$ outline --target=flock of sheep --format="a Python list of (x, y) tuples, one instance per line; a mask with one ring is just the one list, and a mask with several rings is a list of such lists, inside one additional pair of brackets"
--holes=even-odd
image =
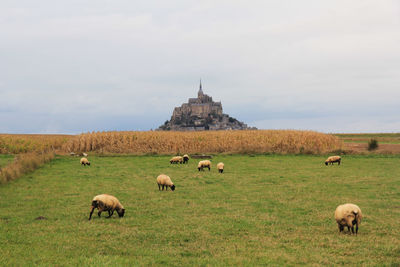
[[(343, 231), (346, 226), (348, 229), (349, 233), (356, 234), (358, 233), (358, 228), (361, 222), (362, 216), (361, 208), (354, 204), (348, 203), (346, 204), (340, 205), (336, 208), (334, 216), (339, 228), (339, 232)], [(125, 212), (124, 208), (117, 198), (113, 196), (105, 194), (101, 194), (94, 197), (92, 201), (91, 209), (89, 219), (90, 220), (95, 209), (98, 208), (98, 215), (100, 218), (102, 211), (107, 211), (109, 216), (107, 218), (111, 217), (115, 211), (118, 213), (119, 217), (123, 217)], [(156, 180), (158, 187), (160, 191), (169, 188), (173, 191), (175, 190), (175, 186), (170, 177), (164, 174), (160, 174)], [(189, 160), (189, 156), (185, 154), (184, 156), (175, 156), (170, 159), (170, 164), (186, 164)], [(207, 167), (210, 172), (211, 168), (211, 160), (203, 160), (198, 163), (198, 171), (202, 171)], [(341, 164), (341, 156), (331, 156), (325, 161), (325, 165), (336, 163)], [(90, 163), (86, 157), (82, 157), (80, 161), (81, 165), (90, 166)], [(224, 167), (224, 163), (221, 162), (217, 164), (218, 173), (223, 173)]]

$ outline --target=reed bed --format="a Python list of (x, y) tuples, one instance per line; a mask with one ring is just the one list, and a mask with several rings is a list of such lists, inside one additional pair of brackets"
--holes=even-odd
[(74, 136), (68, 135), (50, 135), (28, 134), (0, 134), (0, 154), (15, 154), (31, 152), (38, 152), (49, 151), (51, 150), (56, 151), (60, 149), (69, 139)]
[(70, 139), (63, 145), (62, 149), (66, 152), (89, 152), (91, 151), (101, 153), (122, 153), (142, 155), (145, 154), (179, 154), (188, 153), (192, 154), (211, 153), (235, 153), (239, 154), (260, 153), (297, 154), (322, 154), (341, 149), (342, 143), (339, 138), (335, 136), (312, 131), (280, 130), (258, 130), (256, 131), (213, 131), (191, 132), (167, 132), (155, 131), (139, 132), (135, 131), (109, 132), (95, 132), (82, 134)]
[(46, 152), (30, 152), (22, 154), (18, 154), (10, 164), (5, 167), (0, 169), (0, 183), (5, 183), (16, 179), (22, 175), (33, 171), (39, 167), (50, 161), (54, 158), (55, 154), (53, 151), (48, 151)]

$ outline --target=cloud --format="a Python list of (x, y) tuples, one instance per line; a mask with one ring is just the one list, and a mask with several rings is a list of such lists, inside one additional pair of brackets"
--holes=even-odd
[[(268, 128), (273, 124), (283, 128), (318, 129), (322, 131), (332, 131), (352, 128), (340, 124), (345, 114), (358, 114), (360, 122), (365, 114), (380, 115), (376, 119), (384, 123), (388, 115), (379, 111), (399, 112), (396, 101), (400, 96), (400, 53), (398, 46), (400, 39), (400, 4), (395, 1), (374, 1), (370, 0), (325, 2), (317, 1), (253, 1), (251, 5), (246, 1), (173, 1), (163, 2), (109, 1), (103, 0), (90, 3), (72, 0), (61, 5), (50, 0), (35, 2), (5, 0), (0, 5), (1, 40), (0, 45), (0, 104), (7, 112), (0, 111), (0, 132), (31, 131), (85, 131), (93, 129), (154, 129), (171, 116), (173, 108), (196, 95), (199, 77), (203, 78), (204, 91), (223, 104), (224, 111), (251, 125)], [(361, 126), (354, 130), (372, 127), (378, 132), (395, 127), (397, 121), (393, 118), (384, 125), (379, 123)], [(337, 124), (325, 124), (315, 119), (338, 111)], [(86, 123), (80, 122), (75, 118), (84, 111), (92, 120)], [(13, 116), (20, 123), (16, 124), (6, 119)], [(298, 114), (302, 114), (302, 124), (298, 125)]]

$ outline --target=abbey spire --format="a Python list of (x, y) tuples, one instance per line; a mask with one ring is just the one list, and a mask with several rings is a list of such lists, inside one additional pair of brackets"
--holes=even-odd
[(200, 83), (199, 87), (198, 96), (199, 98), (204, 95), (202, 88), (202, 85), (201, 80), (200, 78)]

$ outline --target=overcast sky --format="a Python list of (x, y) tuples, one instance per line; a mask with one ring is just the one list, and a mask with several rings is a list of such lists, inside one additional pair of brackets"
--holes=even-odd
[(197, 94), (200, 77), (203, 82), (203, 91), (217, 101), (222, 101), (224, 112), (250, 125), (263, 129), (301, 129), (328, 132), (400, 132), (400, 1), (373, 0), (331, 1), (312, 0), (274, 1), (205, 1), (172, 0), (166, 1), (99, 0), (93, 1), (69, 0), (60, 1), (2, 0), (0, 4), (0, 133), (74, 133), (109, 130), (153, 130), (171, 117), (173, 109)]

